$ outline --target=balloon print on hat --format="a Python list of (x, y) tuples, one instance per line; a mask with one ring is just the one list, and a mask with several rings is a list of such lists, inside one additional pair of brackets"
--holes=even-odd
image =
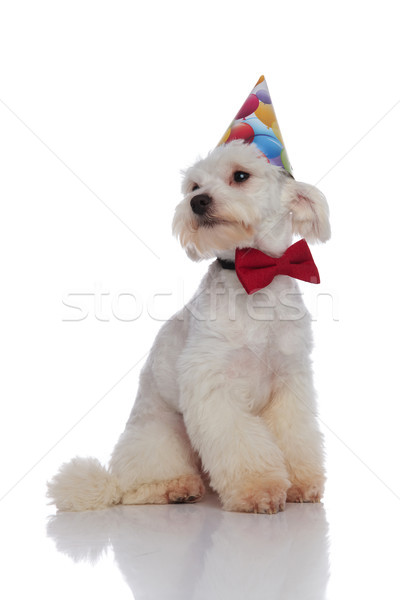
[(266, 82), (262, 75), (256, 85), (240, 109), (229, 127), (220, 141), (218, 145), (229, 143), (234, 140), (242, 140), (247, 143), (254, 143), (264, 155), (270, 163), (279, 166), (285, 169), (288, 173), (292, 174), (290, 163), (288, 159), (274, 109)]
[(259, 99), (256, 94), (250, 94), (250, 95), (245, 102), (237, 114), (235, 118), (235, 120), (241, 119), (253, 113), (258, 108), (260, 100)]

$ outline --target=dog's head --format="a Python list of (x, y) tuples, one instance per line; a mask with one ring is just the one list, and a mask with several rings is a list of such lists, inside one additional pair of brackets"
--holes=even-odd
[(290, 245), (293, 234), (298, 234), (310, 242), (329, 240), (330, 235), (329, 212), (327, 203), (322, 193), (313, 186), (295, 181), (284, 169), (271, 165), (254, 144), (247, 144), (238, 140), (216, 148), (205, 159), (200, 160), (186, 171), (182, 187), (184, 198), (176, 208), (172, 229), (191, 259), (196, 260), (218, 256), (222, 258), (232, 258), (237, 247), (249, 247), (258, 248), (271, 254), (280, 255)]

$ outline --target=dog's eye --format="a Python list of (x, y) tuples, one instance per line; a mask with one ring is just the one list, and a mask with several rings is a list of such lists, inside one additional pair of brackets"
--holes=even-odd
[(250, 174), (246, 172), (240, 171), (235, 171), (234, 174), (234, 181), (237, 183), (241, 183), (247, 180), (250, 176)]
[(195, 191), (199, 189), (199, 185), (198, 184), (194, 184), (192, 188), (192, 191)]

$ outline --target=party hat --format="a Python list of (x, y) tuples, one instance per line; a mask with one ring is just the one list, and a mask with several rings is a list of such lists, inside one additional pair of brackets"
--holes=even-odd
[(233, 140), (239, 139), (243, 140), (247, 143), (254, 143), (266, 157), (270, 163), (284, 168), (292, 176), (292, 170), (288, 158), (269, 92), (264, 76), (261, 76), (255, 86), (239, 111), (223, 136), (218, 145), (228, 143)]

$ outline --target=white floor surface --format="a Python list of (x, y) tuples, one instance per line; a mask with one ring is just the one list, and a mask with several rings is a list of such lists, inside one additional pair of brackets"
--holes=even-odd
[(348, 474), (353, 483), (345, 494), (334, 493), (332, 478), (328, 487), (328, 500), (321, 504), (287, 505), (286, 511), (274, 516), (222, 512), (216, 497), (210, 496), (203, 502), (193, 505), (143, 506), (116, 507), (108, 510), (82, 513), (58, 513), (46, 506), (39, 492), (43, 470), (39, 467), (4, 498), (1, 507), (3, 553), (0, 598), (109, 598), (147, 600), (282, 599), (321, 600), (387, 598), (400, 598), (398, 536), (400, 520), (398, 499), (356, 460), (349, 460)]

